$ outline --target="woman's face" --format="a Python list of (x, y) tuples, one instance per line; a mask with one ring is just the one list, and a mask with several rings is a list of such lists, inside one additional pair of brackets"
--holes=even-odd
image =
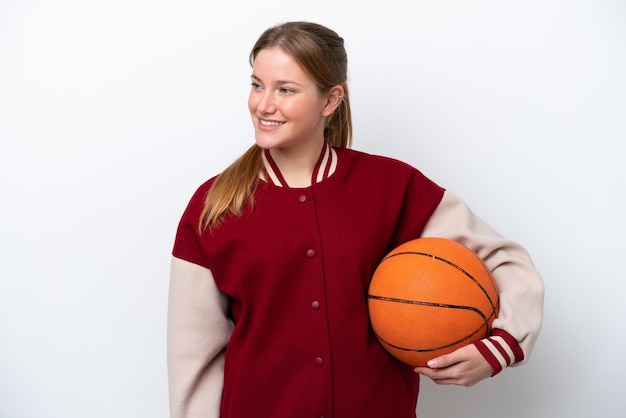
[(323, 141), (325, 120), (335, 108), (328, 104), (331, 94), (322, 94), (314, 82), (292, 58), (278, 46), (261, 50), (255, 57), (252, 76), (252, 86), (248, 101), (248, 105), (255, 131), (255, 139), (260, 148), (303, 151), (315, 148), (319, 150)]

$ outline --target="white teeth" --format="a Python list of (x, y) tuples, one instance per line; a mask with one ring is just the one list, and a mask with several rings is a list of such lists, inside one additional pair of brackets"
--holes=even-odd
[(260, 120), (260, 123), (265, 126), (277, 126), (282, 125), (282, 122), (269, 121), (265, 120)]

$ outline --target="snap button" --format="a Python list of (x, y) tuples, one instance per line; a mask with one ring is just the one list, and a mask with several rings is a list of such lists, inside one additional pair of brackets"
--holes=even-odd
[(300, 203), (302, 203), (306, 202), (307, 198), (307, 196), (303, 194), (301, 195), (300, 195), (298, 199)]
[(309, 249), (306, 254), (310, 258), (314, 258), (316, 254), (315, 250), (311, 249)]
[(315, 359), (315, 363), (318, 367), (323, 365), (324, 362), (322, 358), (320, 357), (316, 357)]
[(320, 308), (320, 302), (316, 300), (314, 300), (311, 304), (312, 309), (316, 310)]

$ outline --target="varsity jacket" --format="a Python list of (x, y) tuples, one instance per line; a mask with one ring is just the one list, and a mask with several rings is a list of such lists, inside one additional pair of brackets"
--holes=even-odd
[(414, 418), (420, 378), (411, 368), (397, 361), (382, 348), (369, 326), (366, 297), (370, 277), (383, 256), (399, 244), (421, 236), (438, 236), (457, 240), (478, 253), (491, 269), (500, 289), (500, 312), (491, 337), (475, 344), (494, 369), (494, 374), (506, 366), (526, 362), (541, 326), (543, 286), (527, 252), (517, 244), (501, 237), (471, 212), (463, 202), (403, 162), (347, 149), (325, 147), (314, 171), (310, 188), (289, 188), (268, 153), (264, 154), (265, 172), (254, 194), (254, 202), (240, 217), (228, 216), (214, 231), (197, 232), (204, 199), (215, 178), (200, 186), (190, 201), (178, 227), (172, 259), (168, 321), (168, 358), (171, 417), (190, 418), (309, 417)]

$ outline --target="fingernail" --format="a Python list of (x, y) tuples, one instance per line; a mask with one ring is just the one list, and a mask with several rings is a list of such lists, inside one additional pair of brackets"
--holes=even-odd
[(429, 360), (427, 363), (428, 367), (429, 367), (433, 368), (437, 366), (437, 361), (435, 360)]

